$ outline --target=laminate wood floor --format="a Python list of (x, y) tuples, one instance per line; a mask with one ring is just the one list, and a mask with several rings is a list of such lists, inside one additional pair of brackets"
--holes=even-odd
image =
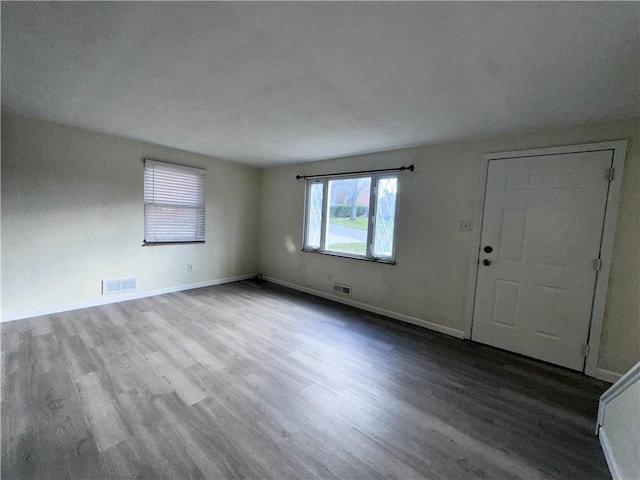
[(247, 281), (6, 323), (2, 325), (2, 479), (207, 478), (425, 478), (441, 479), (480, 478), (610, 478), (594, 430), (598, 398), (608, 385), (575, 373), (467, 341), (463, 341), (265, 283)]

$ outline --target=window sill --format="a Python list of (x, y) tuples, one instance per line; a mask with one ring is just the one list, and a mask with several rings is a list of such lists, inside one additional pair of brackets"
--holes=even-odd
[(149, 242), (143, 241), (142, 247), (143, 246), (153, 246), (174, 245), (182, 245), (199, 244), (203, 244), (206, 242), (204, 241), (189, 241), (167, 242)]
[(363, 256), (352, 255), (345, 253), (336, 252), (321, 250), (317, 250), (304, 248), (300, 251), (305, 252), (331, 256), (359, 260), (383, 264), (394, 265), (396, 264), (395, 260), (387, 259), (372, 258)]

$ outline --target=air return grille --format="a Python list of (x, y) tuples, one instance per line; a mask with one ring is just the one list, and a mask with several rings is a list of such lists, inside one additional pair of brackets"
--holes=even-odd
[(333, 285), (333, 290), (335, 293), (339, 293), (345, 295), (351, 295), (351, 287), (346, 285), (335, 283)]
[(134, 276), (130, 278), (103, 280), (102, 283), (102, 294), (106, 295), (110, 294), (135, 291), (137, 287), (137, 280)]

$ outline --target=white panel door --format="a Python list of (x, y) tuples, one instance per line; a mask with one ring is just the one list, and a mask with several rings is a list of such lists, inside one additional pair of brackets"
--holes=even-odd
[(606, 174), (612, 163), (613, 151), (601, 151), (494, 160), (489, 160), (472, 333), (473, 340), (581, 371), (584, 364), (583, 346), (587, 344), (596, 277), (595, 263), (599, 254), (609, 182)]

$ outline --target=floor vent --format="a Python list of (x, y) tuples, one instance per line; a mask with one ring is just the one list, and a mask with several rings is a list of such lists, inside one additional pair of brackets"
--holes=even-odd
[(102, 280), (102, 294), (106, 295), (110, 294), (135, 291), (137, 287), (137, 280), (135, 277), (118, 279), (108, 280)]
[(333, 286), (333, 291), (344, 295), (351, 295), (351, 287), (346, 285), (334, 283)]

